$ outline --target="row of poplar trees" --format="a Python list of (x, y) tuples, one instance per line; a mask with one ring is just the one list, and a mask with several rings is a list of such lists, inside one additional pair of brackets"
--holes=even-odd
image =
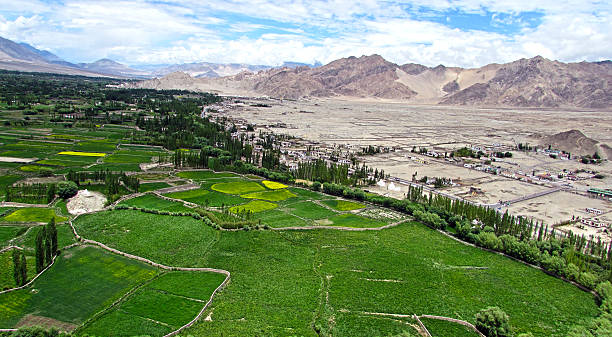
[(54, 217), (47, 225), (41, 227), (38, 232), (36, 237), (35, 244), (36, 272), (39, 273), (45, 268), (51, 264), (54, 256), (58, 253), (58, 249), (57, 230)]

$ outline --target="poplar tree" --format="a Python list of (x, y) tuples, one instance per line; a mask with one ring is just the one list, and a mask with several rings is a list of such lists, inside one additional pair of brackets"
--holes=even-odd
[(15, 283), (17, 286), (21, 286), (22, 282), (21, 277), (21, 269), (20, 265), (21, 261), (20, 256), (20, 251), (17, 249), (13, 249), (12, 255), (13, 265), (13, 275)]
[(47, 266), (51, 264), (52, 260), (52, 244), (50, 234), (50, 230), (48, 230), (47, 225), (43, 227), (44, 248), (45, 262), (45, 266)]
[(21, 284), (19, 285), (23, 285), (26, 284), (27, 280), (27, 265), (25, 253), (21, 252), (20, 272), (21, 276)]
[(49, 232), (49, 234), (51, 241), (51, 248), (52, 256), (54, 256), (57, 254), (58, 248), (57, 230), (56, 225), (55, 218), (52, 218), (48, 225), (47, 226), (47, 232)]
[(38, 232), (36, 236), (35, 248), (36, 266), (36, 272), (39, 273), (44, 269), (44, 249), (43, 245), (44, 235), (44, 227), (42, 227)]

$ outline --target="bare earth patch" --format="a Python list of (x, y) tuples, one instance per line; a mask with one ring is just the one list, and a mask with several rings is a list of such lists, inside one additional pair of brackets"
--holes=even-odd
[(70, 198), (67, 204), (67, 208), (69, 213), (73, 215), (82, 214), (102, 210), (107, 200), (105, 196), (98, 192), (94, 192), (86, 190), (80, 190), (74, 197)]
[(61, 331), (71, 331), (77, 327), (77, 325), (70, 323), (64, 322), (50, 318), (41, 316), (31, 315), (26, 315), (17, 323), (16, 328), (35, 326), (41, 326), (47, 328), (54, 327)]
[(6, 157), (0, 156), (0, 162), (4, 162), (23, 163), (29, 163), (37, 160), (37, 158), (22, 158), (10, 157)]

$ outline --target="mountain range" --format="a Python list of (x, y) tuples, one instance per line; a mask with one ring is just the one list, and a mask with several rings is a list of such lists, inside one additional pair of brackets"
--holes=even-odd
[(203, 62), (177, 65), (148, 66), (141, 69), (134, 69), (108, 59), (102, 59), (92, 63), (70, 63), (47, 51), (42, 51), (27, 45), (0, 38), (0, 69), (45, 72), (91, 76), (104, 76), (147, 80), (124, 83), (124, 87), (136, 88), (179, 89), (210, 91), (231, 95), (267, 96), (285, 99), (298, 99), (310, 97), (329, 97), (395, 100), (422, 104), (466, 105), (481, 106), (612, 109), (612, 61), (568, 63), (549, 60), (539, 56), (503, 64), (491, 64), (478, 68), (447, 67), (443, 65), (432, 67), (411, 63), (400, 65), (388, 61), (378, 55), (342, 58), (323, 65), (306, 65), (289, 61), (280, 67), (240, 64), (220, 64)]

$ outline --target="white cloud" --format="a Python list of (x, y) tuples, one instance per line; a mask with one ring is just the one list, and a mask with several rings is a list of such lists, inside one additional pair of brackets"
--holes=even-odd
[[(595, 1), (516, 0), (512, 1), (472, 0), (413, 0), (410, 5), (370, 0), (355, 1), (343, 0), (320, 1), (292, 0), (193, 0), (154, 2), (142, 0), (101, 1), (73, 0), (48, 4), (33, 0), (10, 1), (0, 0), (0, 35), (14, 40), (27, 42), (37, 47), (50, 50), (71, 61), (91, 61), (106, 56), (125, 63), (231, 62), (276, 65), (289, 61), (312, 63), (316, 61), (328, 62), (341, 57), (377, 53), (396, 63), (416, 62), (428, 65), (477, 66), (494, 62), (500, 63), (540, 54), (548, 58), (571, 61), (608, 59), (612, 56), (612, 4)], [(514, 36), (480, 30), (460, 30), (431, 20), (417, 11), (422, 8), (437, 11), (443, 20), (453, 22), (453, 16), (446, 11), (453, 10), (469, 13), (494, 12), (491, 24), (515, 24), (520, 29)], [(521, 21), (520, 12), (536, 11), (542, 14), (541, 24), (534, 28)], [(253, 34), (259, 30), (264, 32), (260, 35)]]

